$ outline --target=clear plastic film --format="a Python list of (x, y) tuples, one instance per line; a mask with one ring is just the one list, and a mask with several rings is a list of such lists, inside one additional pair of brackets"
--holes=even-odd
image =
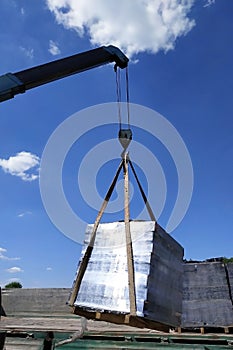
[[(125, 222), (115, 222), (113, 223), (106, 223), (100, 224), (97, 233), (93, 251), (86, 270), (75, 302), (75, 306), (84, 307), (84, 308), (98, 311), (104, 311), (124, 313), (129, 313), (130, 310), (129, 299), (127, 262), (125, 236)], [(155, 223), (152, 221), (131, 221), (130, 224), (134, 260), (135, 280), (136, 302), (138, 316), (143, 316), (144, 302), (147, 298), (147, 283), (150, 270), (151, 255), (153, 248), (153, 236)], [(79, 265), (83, 257), (93, 229), (93, 225), (88, 225), (86, 231), (85, 242), (82, 250)]]

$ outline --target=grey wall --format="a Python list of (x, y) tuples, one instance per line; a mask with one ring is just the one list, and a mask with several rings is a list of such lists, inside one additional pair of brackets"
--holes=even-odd
[(70, 289), (66, 288), (57, 288), (29, 289), (2, 289), (2, 304), (7, 316), (13, 315), (46, 314), (71, 314), (71, 309), (66, 303), (69, 297)]
[(218, 262), (188, 263), (184, 265), (183, 286), (182, 324), (182, 327), (216, 327), (233, 326), (233, 309), (232, 298), (231, 298), (233, 290), (233, 263), (224, 264), (224, 262)]
[[(181, 326), (185, 328), (192, 327), (221, 327), (233, 325), (233, 307), (231, 298), (233, 291), (233, 263), (226, 264), (227, 269), (227, 273), (224, 264), (221, 262), (209, 262), (197, 263), (196, 262), (184, 264), (183, 285), (182, 322)], [(2, 289), (2, 303), (7, 315), (52, 314), (71, 314), (71, 309), (65, 304), (69, 298), (70, 289), (64, 288), (58, 288), (56, 289)], [(227, 281), (227, 275), (228, 274), (229, 279)]]

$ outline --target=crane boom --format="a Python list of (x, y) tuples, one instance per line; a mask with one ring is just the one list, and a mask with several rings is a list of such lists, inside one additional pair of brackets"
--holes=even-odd
[(115, 62), (118, 67), (123, 68), (127, 67), (129, 59), (125, 56), (121, 50), (114, 46), (110, 45), (108, 46), (104, 46), (91, 50), (61, 59), (37, 66), (15, 73), (10, 73), (0, 76), (0, 102), (13, 98), (16, 94), (23, 93), (28, 90), (53, 81), (100, 66), (108, 63)]

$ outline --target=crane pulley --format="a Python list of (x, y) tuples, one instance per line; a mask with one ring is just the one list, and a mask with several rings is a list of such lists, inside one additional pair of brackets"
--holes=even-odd
[(120, 70), (115, 65), (116, 79), (117, 100), (118, 106), (118, 113), (119, 129), (118, 138), (124, 150), (123, 153), (125, 153), (132, 139), (132, 131), (130, 127), (130, 112), (129, 91), (129, 80), (128, 67), (126, 67), (125, 71), (126, 75), (125, 79), (126, 85), (126, 93), (127, 113), (127, 122), (128, 128), (122, 128), (122, 121), (121, 100), (121, 79)]

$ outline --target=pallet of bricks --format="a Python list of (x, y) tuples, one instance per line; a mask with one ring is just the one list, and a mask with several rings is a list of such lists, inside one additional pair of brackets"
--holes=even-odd
[(179, 331), (198, 331), (202, 333), (213, 332), (220, 333), (233, 333), (233, 263), (231, 259), (219, 258), (214, 258), (202, 262), (196, 261), (192, 261), (184, 263), (183, 290), (182, 317), (182, 322)]
[[(145, 327), (164, 331), (168, 331), (170, 327), (179, 327), (181, 320), (182, 294), (183, 256), (183, 248), (154, 221), (130, 221), (130, 225), (133, 253), (135, 305), (135, 309), (132, 313), (130, 302), (130, 289), (127, 265), (125, 234), (125, 222), (104, 223), (99, 225), (92, 254), (86, 268), (80, 285), (72, 292), (73, 301), (72, 305), (74, 313), (90, 319), (102, 320), (120, 324), (125, 324), (141, 328)], [(87, 225), (86, 236), (78, 268), (80, 270), (94, 225)]]

